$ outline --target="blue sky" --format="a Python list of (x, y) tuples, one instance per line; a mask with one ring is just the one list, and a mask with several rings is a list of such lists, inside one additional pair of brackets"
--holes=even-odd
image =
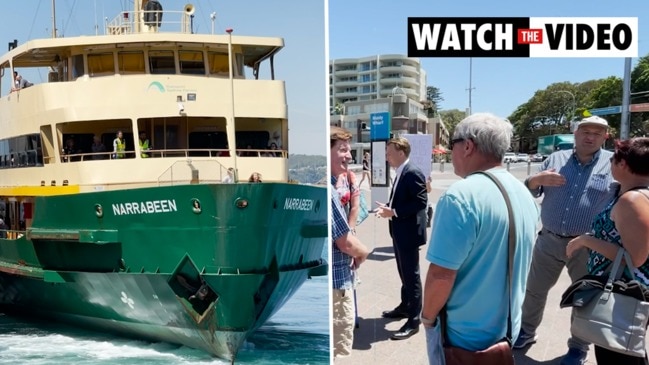
[[(485, 1), (478, 0), (450, 1), (405, 0), (398, 2), (382, 0), (359, 1), (329, 0), (329, 59), (351, 58), (390, 53), (407, 54), (407, 17), (551, 17), (559, 16), (574, 17), (639, 17), (639, 56), (649, 54), (649, 1), (644, 0), (610, 1), (562, 0), (529, 1), (515, 0)], [(473, 112), (491, 112), (506, 118), (519, 106), (531, 98), (536, 90), (543, 89), (550, 84), (564, 81), (579, 82), (611, 76), (623, 76), (624, 60), (611, 58), (571, 58), (537, 59), (515, 58), (473, 58), (472, 73), (472, 108)], [(441, 104), (443, 109), (467, 109), (469, 102), (469, 58), (421, 58), (422, 64), (427, 73), (428, 85), (439, 87), (445, 100)], [(566, 94), (568, 103), (571, 97)]]
[[(291, 153), (324, 155), (327, 150), (326, 128), (328, 121), (326, 78), (325, 32), (324, 17), (324, 1), (283, 0), (279, 1), (253, 0), (237, 1), (187, 0), (159, 0), (165, 10), (181, 10), (186, 3), (192, 3), (195, 7), (194, 29), (198, 33), (209, 33), (211, 29), (210, 13), (217, 12), (214, 24), (215, 33), (224, 33), (225, 28), (233, 28), (236, 35), (284, 37), (285, 47), (275, 58), (275, 77), (286, 81), (287, 96), (289, 109), (289, 147)], [(104, 18), (111, 20), (122, 11), (132, 11), (133, 5), (132, 0), (57, 0), (56, 13), (58, 34), (67, 37), (82, 35), (94, 35), (98, 23), (99, 35), (103, 33)], [(16, 38), (20, 45), (33, 38), (46, 38), (51, 36), (51, 1), (35, 0), (3, 1), (3, 13), (8, 14), (0, 24), (0, 31), (4, 51), (7, 43)], [(32, 75), (25, 73), (25, 77), (32, 82), (44, 82), (47, 75)], [(262, 75), (270, 67), (266, 65), (261, 70)]]

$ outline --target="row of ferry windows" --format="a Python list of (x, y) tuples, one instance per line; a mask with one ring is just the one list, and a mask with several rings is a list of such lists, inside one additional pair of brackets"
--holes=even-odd
[[(171, 50), (151, 50), (147, 51), (148, 58), (149, 74), (184, 74), (205, 75), (207, 70), (209, 74), (220, 75), (229, 75), (229, 54), (220, 52), (186, 51), (177, 51), (178, 63), (178, 72), (176, 72), (176, 52)], [(145, 61), (147, 57), (143, 51), (122, 51), (120, 52), (92, 53), (87, 55), (88, 72), (89, 76), (97, 76), (113, 74), (117, 72), (123, 74), (146, 73)], [(72, 56), (71, 62), (73, 79), (84, 75), (83, 55)], [(235, 61), (234, 74), (243, 76), (243, 59), (241, 54), (235, 54)]]
[(0, 140), (0, 168), (38, 166), (43, 164), (43, 160), (40, 134), (32, 134)]
[[(40, 134), (32, 134), (0, 140), (0, 168), (9, 168), (35, 166), (42, 166), (44, 162)], [(191, 132), (188, 136), (187, 148), (190, 156), (199, 156), (206, 155), (206, 150), (227, 150), (228, 146), (226, 132)], [(267, 131), (237, 131), (235, 134), (237, 142), (236, 150), (250, 149), (255, 150), (267, 150), (271, 142), (270, 135)], [(153, 136), (149, 136), (151, 149), (161, 149), (170, 150), (179, 149), (180, 145), (177, 129), (172, 126), (165, 131), (155, 130)], [(63, 149), (73, 146), (74, 150), (68, 153), (77, 154), (92, 153), (93, 134), (83, 133), (76, 134), (63, 134), (62, 142)], [(112, 143), (115, 138), (115, 133), (105, 133), (99, 136), (109, 154), (113, 149)], [(132, 133), (124, 133), (125, 151), (134, 151), (137, 142)], [(94, 159), (103, 159), (109, 156), (103, 155)], [(67, 145), (71, 139), (72, 146)]]

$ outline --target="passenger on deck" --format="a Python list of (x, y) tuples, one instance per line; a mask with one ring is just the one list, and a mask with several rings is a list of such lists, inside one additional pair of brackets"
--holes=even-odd
[(76, 148), (74, 138), (71, 137), (66, 140), (66, 144), (63, 149), (64, 161), (66, 162), (73, 161), (77, 161), (79, 160), (79, 156), (74, 157), (70, 157), (67, 155), (73, 155), (81, 153), (81, 151), (80, 150)]
[(113, 158), (117, 159), (121, 159), (125, 158), (125, 142), (123, 138), (123, 133), (122, 131), (118, 131), (116, 137), (113, 142)]
[(217, 157), (230, 157), (229, 147), (226, 143), (225, 147), (222, 148), (224, 149), (219, 149), (217, 153)]
[(105, 159), (107, 158), (105, 145), (103, 144), (98, 136), (94, 136), (93, 139), (93, 143), (91, 147), (92, 153), (94, 153), (94, 155), (92, 155), (92, 159), (95, 160), (100, 160)]
[(258, 152), (256, 151), (252, 151), (253, 149), (252, 145), (248, 144), (244, 151), (241, 151), (239, 155), (241, 156), (239, 157), (258, 157)]
[(277, 151), (278, 149), (277, 145), (275, 143), (271, 143), (269, 147), (269, 149), (272, 151), (268, 151), (263, 154), (264, 157), (279, 157), (281, 156), (281, 152)]
[(248, 181), (248, 182), (255, 183), (260, 183), (262, 182), (261, 178), (261, 174), (257, 172), (254, 172), (250, 177)]
[(234, 183), (234, 168), (231, 167), (227, 169), (227, 176), (223, 178), (222, 183)]
[(276, 129), (273, 133), (272, 137), (269, 141), (268, 144), (269, 148), (273, 143), (278, 147), (276, 148), (280, 149), (282, 148), (282, 144), (280, 132), (277, 130)]
[(18, 91), (18, 90), (26, 88), (33, 85), (33, 84), (28, 81), (18, 74), (18, 72), (14, 71), (14, 86), (11, 91)]
[(146, 132), (142, 131), (141, 130), (139, 137), (139, 144), (141, 152), (141, 157), (144, 158), (148, 158), (149, 154), (143, 152), (148, 151), (152, 148), (151, 147), (149, 140), (146, 135)]

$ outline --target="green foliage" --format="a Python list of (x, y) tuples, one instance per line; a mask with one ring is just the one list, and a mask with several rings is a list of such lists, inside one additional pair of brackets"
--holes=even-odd
[(434, 86), (428, 86), (426, 90), (426, 100), (422, 102), (424, 105), (424, 109), (427, 110), (428, 116), (430, 117), (434, 116), (435, 112), (439, 110), (441, 103), (444, 99), (440, 90), (440, 89)]
[[(522, 141), (527, 141), (527, 148), (534, 148), (538, 136), (561, 133), (570, 133), (570, 121), (574, 118), (579, 118), (585, 110), (621, 105), (623, 96), (623, 80), (615, 75), (603, 79), (591, 80), (580, 83), (561, 82), (552, 84), (541, 90), (537, 90), (533, 96), (526, 102), (518, 107), (508, 118), (513, 123), (516, 137)], [(649, 55), (642, 57), (631, 73), (631, 92), (636, 93), (649, 90)], [(631, 113), (630, 136), (643, 135), (649, 133), (649, 113)], [(615, 139), (620, 128), (621, 118), (620, 114), (605, 116), (611, 127), (610, 133)], [(649, 93), (632, 98), (631, 103), (649, 102)]]
[(330, 111), (330, 115), (343, 115), (344, 113), (344, 104), (339, 102), (337, 103), (336, 103)]
[(323, 181), (327, 175), (327, 161), (326, 156), (314, 155), (299, 155), (291, 154), (288, 159), (289, 173), (289, 180), (305, 184), (316, 184)]
[[(634, 93), (646, 91), (649, 91), (649, 54), (639, 59), (638, 63), (631, 73), (631, 92)], [(649, 94), (645, 94), (634, 99), (633, 103), (649, 102)]]
[(439, 114), (448, 131), (450, 136), (452, 136), (456, 125), (462, 120), (466, 117), (466, 113), (457, 109), (452, 109), (450, 110), (441, 111)]

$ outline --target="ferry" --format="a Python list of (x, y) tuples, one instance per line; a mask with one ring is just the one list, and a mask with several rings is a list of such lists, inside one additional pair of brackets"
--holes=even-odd
[[(207, 351), (215, 356), (233, 361), (246, 338), (279, 310), (309, 277), (327, 274), (327, 262), (321, 257), (328, 237), (327, 188), (288, 182), (288, 114), (284, 81), (275, 79), (274, 57), (285, 46), (282, 38), (235, 35), (230, 28), (223, 34), (196, 34), (191, 26), (195, 7), (190, 4), (176, 10), (163, 9), (158, 1), (135, 0), (133, 11), (124, 11), (106, 23), (104, 34), (64, 38), (55, 37), (11, 44), (8, 52), (0, 57), (0, 77), (11, 90), (0, 98), (0, 311), (18, 315), (37, 316), (133, 338), (173, 343)], [(47, 82), (28, 84), (20, 79), (31, 70), (46, 71)], [(260, 68), (268, 67), (269, 79), (260, 78)]]

